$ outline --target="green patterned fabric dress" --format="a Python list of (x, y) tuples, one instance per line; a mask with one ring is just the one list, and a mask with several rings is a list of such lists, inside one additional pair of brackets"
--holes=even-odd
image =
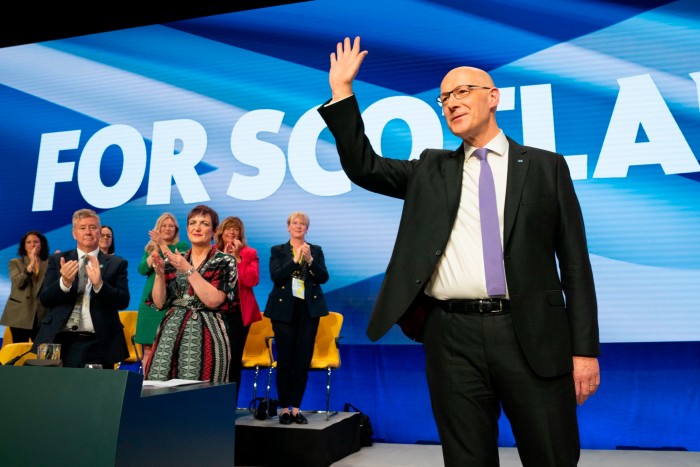
[[(138, 270), (139, 274), (147, 276), (139, 305), (135, 338), (135, 343), (150, 345), (153, 343), (157, 330), (165, 314), (165, 311), (156, 309), (150, 306), (147, 302), (150, 296), (155, 276), (153, 268), (149, 266), (147, 260), (151, 253), (145, 251), (138, 266)], [(177, 251), (182, 253), (189, 249), (189, 242), (181, 241), (173, 245), (167, 247), (173, 252)]]
[[(185, 275), (177, 272), (170, 264), (166, 264), (165, 276), (166, 284), (166, 300), (163, 308), (168, 310), (157, 331), (153, 346), (152, 356), (145, 369), (146, 379), (163, 381), (171, 379), (181, 379), (220, 382), (228, 382), (230, 361), (230, 349), (225, 322), (222, 315), (232, 310), (237, 282), (237, 270), (235, 258), (213, 248), (207, 258), (198, 269), (199, 274), (208, 282), (228, 296), (217, 309), (207, 308), (195, 294)], [(190, 262), (191, 250), (185, 252), (185, 258)]]

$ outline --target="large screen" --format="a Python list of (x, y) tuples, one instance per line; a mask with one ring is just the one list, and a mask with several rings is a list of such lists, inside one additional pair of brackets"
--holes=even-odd
[[(188, 211), (200, 202), (214, 207), (222, 218), (233, 214), (243, 219), (249, 243), (260, 253), (261, 280), (254, 292), (263, 309), (272, 286), (268, 267), (270, 247), (287, 241), (286, 217), (293, 211), (305, 211), (311, 220), (307, 241), (322, 246), (331, 277), (324, 288), (330, 308), (345, 314), (344, 343), (368, 345), (364, 330), (392, 250), (402, 205), (401, 201), (370, 193), (352, 184), (341, 170), (334, 141), (316, 111), (330, 96), (328, 81), (329, 55), (345, 36), (359, 36), (369, 53), (354, 85), (371, 142), (384, 157), (410, 159), (426, 147), (456, 149), (461, 142), (448, 131), (435, 100), (443, 75), (453, 67), (469, 64), (489, 71), (502, 93), (497, 118), (505, 133), (522, 143), (565, 154), (583, 210), (599, 301), (601, 337), (604, 342), (700, 341), (700, 167), (696, 154), (700, 149), (700, 4), (692, 0), (612, 3), (570, 0), (543, 5), (519, 0), (468, 2), (453, 0), (413, 1), (319, 0), (0, 49), (0, 175), (4, 222), (0, 234), (0, 264), (16, 256), (20, 237), (35, 228), (47, 234), (51, 251), (75, 248), (70, 222), (74, 210), (90, 206), (114, 229), (116, 253), (129, 261), (130, 309), (137, 309), (145, 279), (136, 268), (158, 215), (172, 211), (183, 228)], [(11, 286), (6, 268), (0, 272), (0, 303), (5, 303)], [(409, 343), (397, 327), (378, 343)]]

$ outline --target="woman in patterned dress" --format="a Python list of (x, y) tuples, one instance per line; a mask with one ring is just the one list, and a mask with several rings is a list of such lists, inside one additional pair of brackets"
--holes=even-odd
[(229, 379), (230, 349), (226, 327), (223, 315), (231, 310), (237, 285), (237, 270), (235, 258), (212, 247), (212, 240), (218, 226), (218, 213), (208, 206), (200, 205), (191, 210), (187, 218), (187, 234), (192, 247), (182, 256), (178, 251), (165, 253), (164, 260), (156, 250), (152, 257), (156, 276), (151, 295), (153, 304), (159, 309), (168, 309), (159, 327), (153, 344), (152, 355), (145, 368), (146, 380), (185, 379), (203, 381), (225, 382)]

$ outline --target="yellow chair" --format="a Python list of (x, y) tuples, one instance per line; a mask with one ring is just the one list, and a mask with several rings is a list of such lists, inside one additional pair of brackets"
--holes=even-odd
[[(128, 310), (124, 311), (120, 311), (119, 314), (120, 319), (124, 327), (123, 331), (129, 352), (129, 357), (117, 364), (117, 370), (124, 363), (141, 363), (143, 353), (141, 344), (135, 344), (135, 336), (138, 313), (137, 311)], [(141, 371), (139, 368), (139, 374)]]
[(260, 368), (269, 368), (266, 392), (266, 398), (269, 398), (272, 372), (276, 364), (273, 354), (272, 347), (272, 343), (274, 336), (271, 320), (263, 315), (262, 319), (251, 324), (241, 359), (242, 364), (242, 368), (255, 370), (253, 390), (253, 397), (255, 400), (257, 393), (257, 385)]
[(339, 348), (340, 334), (343, 322), (343, 315), (337, 312), (330, 311), (328, 316), (321, 316), (314, 346), (314, 350), (310, 367), (311, 370), (327, 370), (326, 401), (326, 420), (329, 420), (330, 416), (337, 414), (337, 410), (331, 414), (330, 409), (331, 377), (332, 370), (340, 368), (341, 364), (341, 360)]
[(20, 356), (22, 357), (18, 361), (13, 364), (16, 366), (22, 366), (27, 359), (34, 359), (37, 357), (35, 353), (28, 352), (32, 347), (32, 342), (20, 342), (18, 343), (8, 343), (7, 345), (3, 345), (0, 351), (0, 363), (5, 364), (14, 358)]

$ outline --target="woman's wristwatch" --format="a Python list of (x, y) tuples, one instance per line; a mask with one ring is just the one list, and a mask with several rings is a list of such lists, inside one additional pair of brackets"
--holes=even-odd
[(195, 271), (194, 267), (191, 267), (189, 270), (184, 273), (187, 277), (191, 276)]

